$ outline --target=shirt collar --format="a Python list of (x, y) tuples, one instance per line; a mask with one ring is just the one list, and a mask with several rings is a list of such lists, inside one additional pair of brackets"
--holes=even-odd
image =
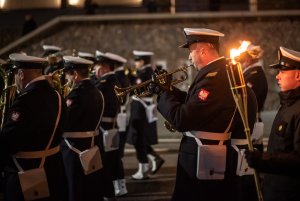
[(111, 72), (108, 72), (102, 75), (101, 78), (102, 78), (109, 75), (115, 74), (114, 71), (109, 71)]
[(115, 71), (120, 71), (124, 70), (124, 67), (122, 66), (117, 68), (116, 67)]
[(243, 70), (243, 74), (244, 73), (250, 69), (254, 67), (259, 67), (263, 68), (263, 60), (260, 60), (250, 65)]
[(33, 83), (38, 81), (45, 80), (46, 80), (46, 77), (43, 75), (40, 76), (35, 78), (28, 83), (27, 84), (25, 87), (26, 88)]
[(211, 63), (216, 62), (216, 61), (224, 58), (224, 56), (218, 58), (214, 60), (213, 60), (208, 63), (207, 64), (206, 66), (210, 65)]

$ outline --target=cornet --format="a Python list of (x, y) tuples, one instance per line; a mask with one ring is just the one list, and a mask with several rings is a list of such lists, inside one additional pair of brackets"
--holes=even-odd
[(162, 85), (166, 83), (166, 79), (170, 76), (174, 76), (172, 75), (179, 72), (185, 73), (183, 77), (179, 79), (175, 79), (171, 81), (171, 86), (175, 85), (186, 80), (188, 77), (187, 69), (193, 65), (188, 65), (190, 66), (186, 66), (179, 68), (176, 70), (170, 73), (165, 73), (159, 74), (155, 76), (154, 80), (151, 79), (136, 85), (124, 88), (121, 88), (116, 85), (115, 84), (114, 90), (119, 102), (123, 104), (126, 99), (127, 94), (132, 93), (138, 97), (144, 97), (152, 94), (149, 88), (150, 83), (156, 80), (158, 84)]

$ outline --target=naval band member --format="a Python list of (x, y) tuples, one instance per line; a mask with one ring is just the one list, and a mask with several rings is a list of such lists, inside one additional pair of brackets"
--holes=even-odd
[(50, 55), (58, 53), (62, 51), (62, 48), (58, 46), (52, 45), (43, 45), (42, 47), (44, 51), (43, 56), (41, 57), (46, 57)]
[(51, 45), (44, 45), (42, 46), (44, 51), (42, 58), (43, 57), (48, 59), (48, 63), (49, 65), (45, 68), (44, 69), (44, 74), (46, 75), (50, 74), (50, 76), (54, 72), (58, 70), (63, 68), (62, 50), (62, 48), (57, 46)]
[(104, 53), (97, 51), (96, 54), (96, 65), (94, 66), (95, 74), (98, 79), (96, 86), (102, 93), (104, 97), (104, 110), (103, 115), (100, 126), (100, 130), (101, 136), (99, 142), (99, 146), (102, 154), (104, 173), (105, 171), (105, 197), (113, 200), (116, 195), (115, 190), (113, 185), (113, 181), (117, 180), (117, 174), (119, 165), (120, 167), (121, 160), (118, 156), (119, 142), (119, 135), (117, 127), (116, 118), (119, 111), (120, 106), (118, 100), (114, 91), (114, 86), (119, 84), (114, 72), (115, 63), (114, 62), (114, 58)]
[(82, 58), (70, 56), (64, 56), (64, 71), (66, 75), (66, 78), (72, 87), (72, 89), (66, 98), (67, 110), (68, 117), (61, 147), (69, 186), (69, 201), (81, 201), (86, 200), (95, 201), (99, 201), (103, 200), (103, 192), (101, 191), (103, 188), (98, 189), (102, 185), (101, 180), (103, 172), (101, 168), (96, 171), (89, 172), (88, 170), (84, 169), (79, 156), (85, 151), (90, 149), (95, 151), (99, 158), (100, 158), (99, 148), (97, 147), (99, 135), (98, 129), (104, 108), (104, 101), (103, 96), (93, 84), (89, 78), (89, 69), (93, 64), (93, 62)]
[(240, 58), (240, 62), (242, 66), (244, 78), (247, 85), (249, 87), (253, 90), (256, 96), (258, 107), (258, 112), (260, 115), (260, 113), (263, 109), (264, 104), (267, 96), (268, 89), (268, 85), (265, 73), (264, 73), (262, 57), (263, 55), (263, 51), (260, 46), (250, 44), (247, 48), (247, 50), (241, 54)]
[[(63, 131), (63, 126), (65, 121), (66, 107), (62, 97), (54, 90), (46, 79), (42, 74), (43, 69), (48, 65), (47, 59), (19, 54), (11, 54), (9, 57), (13, 64), (13, 70), (17, 87), (20, 93), (9, 109), (8, 117), (2, 129), (0, 136), (0, 161), (4, 163), (5, 189), (4, 200), (9, 201), (23, 201), (26, 194), (23, 195), (19, 178), (28, 171), (32, 171), (36, 172), (39, 167), (39, 173), (45, 172), (48, 185), (49, 191), (48, 197), (43, 197), (42, 191), (36, 189), (32, 189), (31, 199), (41, 197), (41, 200), (63, 201), (67, 200), (67, 194), (68, 190), (65, 178), (63, 163), (59, 145)], [(20, 177), (17, 176), (20, 171)], [(43, 177), (37, 176), (41, 179)]]
[(78, 57), (83, 58), (89, 60), (93, 62), (95, 62), (95, 55), (93, 54), (92, 53), (79, 51), (78, 53)]
[[(149, 172), (153, 174), (157, 172), (164, 162), (164, 161), (154, 150), (151, 146), (158, 143), (157, 128), (157, 122), (156, 124), (157, 117), (153, 114), (153, 110), (149, 110), (152, 112), (152, 117), (147, 116), (147, 109), (151, 107), (155, 107), (155, 101), (152, 95), (145, 97), (138, 98), (134, 94), (132, 97), (131, 108), (128, 133), (127, 143), (131, 144), (135, 147), (136, 151), (136, 155), (139, 163), (137, 172), (130, 177), (139, 180), (148, 178), (148, 174)], [(133, 54), (135, 57), (135, 64), (137, 71), (137, 76), (134, 84), (139, 84), (146, 81), (151, 79), (151, 77), (154, 72), (152, 68), (151, 59), (154, 54), (153, 52), (139, 51), (134, 50)], [(151, 165), (151, 170), (149, 166), (148, 159), (150, 159)]]
[[(126, 99), (122, 105), (120, 102), (120, 108), (119, 112), (117, 116), (117, 122), (119, 135), (119, 139), (118, 160), (119, 160), (118, 167), (115, 177), (113, 181), (116, 196), (122, 196), (128, 193), (126, 185), (125, 175), (123, 162), (122, 159), (124, 156), (125, 146), (127, 137), (128, 121), (129, 116), (128, 118), (129, 113), (127, 112), (128, 100)], [(107, 51), (106, 55), (114, 59), (115, 67), (114, 73), (119, 84), (119, 87), (123, 87), (122, 88), (130, 86), (130, 82), (124, 71), (124, 65), (127, 61), (128, 60), (119, 55), (108, 52)]]
[[(178, 201), (187, 200), (191, 201), (202, 200), (234, 200), (233, 189), (235, 185), (234, 181), (236, 177), (226, 166), (231, 163), (232, 159), (226, 153), (231, 149), (229, 140), (232, 126), (236, 124), (235, 118), (236, 106), (232, 97), (226, 70), (226, 58), (219, 56), (219, 38), (224, 36), (224, 34), (214, 30), (199, 28), (184, 28), (184, 34), (186, 38), (186, 43), (180, 47), (189, 48), (189, 58), (198, 72), (187, 93), (179, 90), (174, 86), (171, 90), (160, 90), (158, 93), (158, 110), (166, 120), (170, 122), (175, 129), (183, 133), (179, 151), (175, 187), (172, 198), (173, 201)], [(169, 89), (170, 81), (163, 88)]]

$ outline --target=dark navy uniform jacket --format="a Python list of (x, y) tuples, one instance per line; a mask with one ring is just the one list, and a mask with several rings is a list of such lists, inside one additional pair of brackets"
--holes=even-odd
[(125, 75), (124, 68), (122, 67), (118, 68), (115, 71), (115, 75), (121, 87), (126, 87), (130, 86), (130, 82), (129, 78)]
[[(115, 72), (109, 72), (101, 77), (96, 85), (96, 86), (102, 93), (104, 97), (104, 106), (105, 104), (104, 110), (103, 117), (116, 118), (119, 111), (120, 107), (118, 100), (114, 92), (114, 86), (119, 84), (114, 73)], [(107, 152), (104, 151), (103, 140), (103, 134), (101, 134), (99, 141), (99, 146), (101, 151), (104, 168), (104, 193), (105, 197), (114, 197), (114, 188), (112, 182), (115, 175), (114, 171), (116, 168), (117, 159), (118, 154), (118, 150), (111, 151)], [(104, 130), (108, 130), (113, 128), (117, 128), (116, 120), (115, 123), (111, 122), (101, 122), (101, 126)]]
[[(14, 102), (9, 110), (9, 115), (0, 135), (0, 160), (3, 161), (5, 160), (6, 200), (13, 201), (23, 201), (23, 196), (20, 188), (17, 171), (18, 171), (11, 159), (10, 155), (22, 151), (36, 151), (45, 150), (53, 131), (58, 112), (58, 97), (54, 90), (46, 80), (40, 80), (32, 83), (24, 89)], [(67, 195), (68, 190), (65, 178), (61, 154), (59, 151), (57, 154), (47, 157), (44, 167), (46, 171), (51, 197), (44, 200), (64, 200), (68, 199), (63, 195)], [(60, 144), (63, 131), (63, 125), (65, 121), (65, 114), (66, 109), (64, 101), (62, 97), (62, 109), (59, 123), (50, 148), (54, 148)], [(39, 167), (40, 163), (40, 159), (17, 159), (22, 168), (26, 170)]]
[(262, 159), (259, 169), (266, 173), (264, 177), (264, 183), (263, 187), (264, 191), (264, 201), (271, 201), (277, 200), (288, 201), (286, 200), (293, 201), (300, 200), (300, 194), (299, 190), (300, 182), (300, 176), (299, 172), (300, 166), (300, 87), (295, 89), (280, 93), (280, 100), (281, 106), (274, 120), (272, 127), (267, 150), (267, 154)]
[(268, 89), (268, 85), (265, 73), (264, 72), (262, 67), (260, 66), (255, 66), (248, 68), (243, 72), (244, 76), (245, 82), (249, 88), (250, 87), (253, 90), (256, 96), (258, 108), (258, 112), (260, 112), (263, 108), (267, 95)]
[[(139, 101), (133, 100), (131, 104), (131, 112), (127, 141), (130, 144), (134, 144), (142, 142), (146, 145), (151, 145), (156, 144), (158, 143), (157, 136), (157, 126), (156, 122), (148, 123), (146, 112), (145, 108)], [(138, 82), (144, 82), (150, 79), (151, 79), (152, 74), (154, 73), (152, 68), (150, 64), (143, 67), (137, 71), (137, 81), (139, 81), (135, 84), (138, 84)], [(148, 105), (151, 103), (146, 101), (144, 102)], [(150, 94), (148, 97), (152, 97)]]
[[(119, 111), (120, 106), (117, 98), (114, 92), (114, 87), (115, 85), (119, 85), (118, 81), (114, 73), (115, 72), (110, 72), (101, 77), (96, 86), (102, 93), (104, 97), (105, 105), (104, 114), (103, 112), (103, 117), (110, 117), (115, 118), (117, 114)], [(104, 123), (104, 122), (100, 125), (105, 129), (111, 129), (113, 126), (113, 124), (111, 123)], [(118, 126), (116, 125), (114, 126), (116, 127)]]
[[(130, 82), (129, 78), (125, 75), (124, 68), (122, 67), (118, 68), (115, 71), (115, 75), (117, 79), (120, 86), (118, 87), (126, 88), (124, 87), (128, 87), (130, 86)], [(124, 100), (124, 103), (126, 103), (126, 100)]]
[[(232, 200), (241, 201), (257, 201), (257, 195), (254, 178), (254, 175), (245, 175), (243, 176), (239, 176), (235, 178), (235, 182), (236, 186), (231, 189), (233, 197)], [(257, 110), (256, 97), (254, 93), (250, 88), (246, 86), (247, 92), (248, 114), (248, 125), (251, 133), (252, 133), (254, 125), (256, 121), (256, 112)], [(238, 110), (237, 110), (232, 128), (232, 132), (231, 139), (247, 139), (241, 117)], [(232, 149), (228, 149), (228, 161), (226, 169), (227, 169), (229, 175), (234, 175), (236, 174), (238, 159), (238, 153), (235, 149), (231, 148)], [(235, 145), (240, 149), (248, 149), (248, 145), (246, 144), (244, 145)]]
[[(163, 92), (158, 98), (158, 109), (165, 119), (171, 123), (177, 130), (182, 132), (187, 131), (202, 131), (222, 133), (227, 129), (234, 114), (236, 106), (232, 96), (226, 71), (226, 62), (225, 58), (220, 58), (199, 70), (194, 80), (189, 89), (188, 93), (180, 91), (175, 88), (172, 92), (168, 91)], [(231, 189), (235, 186), (226, 169), (225, 180), (199, 180), (196, 178), (197, 158), (197, 154), (198, 146), (194, 138), (183, 136), (180, 145), (175, 189), (172, 200), (232, 200), (232, 196)], [(203, 144), (218, 144), (219, 141), (207, 140), (201, 140)], [(230, 144), (227, 148), (230, 149)], [(227, 163), (230, 162), (227, 158)]]
[[(72, 132), (95, 131), (103, 110), (103, 98), (98, 90), (88, 78), (78, 83), (71, 91), (66, 98), (68, 117), (65, 132)], [(80, 160), (78, 154), (69, 148), (63, 140), (62, 142), (62, 151), (64, 159), (65, 167), (70, 187), (70, 200), (74, 201), (77, 200), (102, 200), (103, 192), (100, 191), (101, 179), (100, 174), (102, 174), (101, 170), (98, 171), (89, 175), (84, 175)], [(70, 144), (81, 151), (91, 148), (91, 136), (86, 138), (67, 138)], [(95, 145), (97, 145), (98, 135), (95, 139)]]

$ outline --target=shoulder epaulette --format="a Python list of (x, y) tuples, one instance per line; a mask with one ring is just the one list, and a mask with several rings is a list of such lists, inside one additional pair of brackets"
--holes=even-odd
[(23, 92), (25, 93), (21, 93), (18, 97), (23, 97), (23, 96), (27, 95), (28, 92)]
[(257, 73), (256, 69), (255, 71), (250, 72), (250, 74), (256, 74)]
[(125, 69), (124, 72), (125, 75), (128, 75), (130, 73), (129, 69)]
[(211, 72), (209, 73), (205, 76), (206, 78), (211, 77), (213, 77), (217, 75), (219, 73), (217, 72)]
[(106, 78), (105, 80), (101, 80), (100, 83), (106, 83), (107, 82)]

